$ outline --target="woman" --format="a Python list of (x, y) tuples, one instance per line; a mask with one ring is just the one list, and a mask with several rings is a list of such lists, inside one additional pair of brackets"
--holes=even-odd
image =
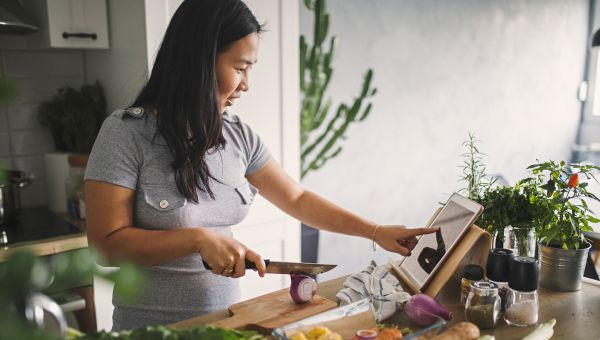
[[(265, 274), (265, 265), (260, 255), (233, 239), (230, 226), (239, 223), (246, 215), (257, 188), (266, 199), (299, 220), (321, 229), (372, 239), (385, 249), (407, 256), (416, 243), (415, 236), (436, 230), (406, 229), (402, 226), (380, 226), (342, 209), (300, 186), (290, 178), (272, 158), (259, 137), (236, 116), (225, 112), (249, 87), (248, 77), (257, 55), (261, 25), (241, 0), (185, 0), (174, 14), (157, 55), (150, 78), (130, 108), (117, 111), (105, 120), (90, 156), (86, 174), (86, 192), (88, 239), (110, 260), (130, 260), (147, 266), (149, 276), (137, 303), (130, 304), (114, 299), (113, 329), (120, 330), (155, 324), (167, 324), (227, 307), (240, 299), (237, 278), (245, 275), (245, 259), (255, 262), (260, 276)], [(211, 272), (203, 268), (202, 259), (212, 267)]]

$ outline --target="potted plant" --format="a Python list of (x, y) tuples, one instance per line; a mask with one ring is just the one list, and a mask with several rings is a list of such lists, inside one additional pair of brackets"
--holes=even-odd
[(69, 158), (78, 163), (85, 163), (85, 162), (107, 113), (107, 104), (105, 94), (101, 84), (97, 83), (83, 85), (79, 90), (67, 85), (59, 89), (57, 94), (47, 101), (40, 104), (38, 108), (38, 119), (41, 125), (49, 129), (53, 137), (57, 152), (45, 154), (45, 167), (49, 196), (49, 206), (51, 210), (62, 213), (67, 212), (65, 182), (71, 172)]
[[(304, 35), (300, 35), (299, 50), (301, 104), (300, 125), (301, 165), (300, 175), (303, 179), (308, 173), (319, 169), (342, 152), (342, 141), (347, 138), (346, 133), (350, 126), (365, 120), (373, 108), (371, 100), (377, 90), (372, 86), (373, 70), (369, 68), (364, 74), (359, 92), (355, 98), (350, 101), (338, 103), (335, 107), (331, 98), (327, 98), (326, 93), (329, 84), (334, 72), (332, 65), (335, 49), (338, 39), (334, 36), (328, 37), (329, 32), (330, 16), (326, 7), (326, 0), (305, 0), (304, 5), (313, 14), (312, 43)], [(319, 231), (306, 225), (302, 224), (302, 261), (317, 262)]]
[(540, 249), (541, 265), (540, 284), (545, 287), (560, 291), (573, 291), (581, 289), (581, 282), (590, 245), (584, 236), (584, 232), (591, 230), (590, 224), (600, 222), (589, 208), (586, 199), (599, 200), (597, 196), (587, 190), (587, 183), (583, 180), (596, 179), (593, 173), (600, 170), (599, 166), (576, 164), (569, 164), (563, 161), (559, 162), (548, 161), (529, 166), (532, 176), (522, 181), (534, 185), (545, 193), (545, 198), (540, 199), (540, 204), (544, 204), (549, 211), (548, 218), (544, 224), (540, 224), (537, 229)]
[[(500, 186), (486, 191), (478, 202), (485, 207), (483, 214), (476, 223), (503, 241), (504, 247), (514, 249), (518, 256), (535, 257), (536, 232), (537, 226), (547, 223), (550, 215), (548, 208), (539, 190), (527, 181), (522, 181), (513, 186)], [(508, 227), (509, 233), (509, 239), (504, 242), (505, 231)]]
[(486, 155), (478, 149), (477, 143), (479, 142), (472, 133), (469, 133), (468, 139), (461, 144), (467, 149), (463, 154), (462, 174), (460, 180), (467, 183), (467, 187), (461, 189), (461, 193), (485, 207), (481, 217), (474, 223), (493, 235), (495, 247), (509, 248), (514, 249), (518, 255), (534, 257), (536, 238), (535, 234), (536, 226), (544, 223), (548, 215), (547, 208), (544, 204), (543, 196), (536, 186), (524, 181), (518, 183), (514, 186), (498, 186), (495, 177), (487, 173), (483, 160)]

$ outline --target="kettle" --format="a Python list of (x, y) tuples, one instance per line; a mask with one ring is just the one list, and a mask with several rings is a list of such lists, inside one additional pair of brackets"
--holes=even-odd
[(20, 189), (27, 186), (32, 182), (32, 178), (22, 171), (12, 170), (0, 170), (0, 225), (4, 225), (15, 220), (19, 213), (21, 208), (20, 193)]

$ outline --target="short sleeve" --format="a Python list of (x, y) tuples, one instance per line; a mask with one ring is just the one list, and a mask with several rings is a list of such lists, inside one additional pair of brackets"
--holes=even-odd
[(253, 131), (247, 124), (243, 123), (242, 124), (243, 133), (246, 145), (248, 166), (247, 166), (245, 175), (249, 175), (258, 171), (265, 166), (267, 162), (271, 159), (271, 155), (268, 149), (258, 134)]
[(135, 142), (134, 131), (126, 126), (125, 121), (117, 116), (111, 114), (104, 122), (101, 128), (91, 151), (85, 174), (85, 179), (106, 182), (132, 189), (136, 189), (140, 166), (140, 161), (141, 155)]

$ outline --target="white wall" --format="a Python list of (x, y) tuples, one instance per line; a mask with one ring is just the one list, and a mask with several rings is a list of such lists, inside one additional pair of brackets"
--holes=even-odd
[(98, 79), (104, 87), (106, 92), (108, 113), (120, 108), (127, 107), (133, 100), (146, 80), (148, 75), (147, 68), (145, 17), (144, 0), (129, 0), (125, 1), (113, 0), (107, 0), (110, 42), (110, 50), (85, 50), (85, 57), (86, 81), (91, 83)]
[[(504, 0), (484, 1), (463, 0), (451, 1), (416, 0), (328, 0), (328, 7), (331, 14), (331, 32), (340, 38), (334, 65), (334, 74), (329, 93), (336, 101), (349, 100), (358, 93), (363, 72), (369, 67), (374, 68), (374, 82), (379, 91), (374, 100), (374, 109), (367, 120), (349, 129), (342, 154), (321, 169), (305, 177), (304, 184), (345, 207), (380, 223), (419, 226), (425, 223), (439, 203), (462, 186), (458, 183), (461, 145), (470, 130), (483, 141), (479, 146), (490, 156), (485, 160), (490, 172), (501, 173), (513, 182), (526, 174), (525, 168), (537, 159), (569, 159), (580, 113), (580, 104), (576, 99), (576, 89), (582, 78), (586, 44), (588, 4), (586, 0), (508, 1)], [(366, 265), (372, 256), (370, 241), (324, 233), (321, 237), (319, 261), (340, 264), (339, 268), (324, 277), (334, 277), (357, 270)], [(301, 32), (311, 37), (312, 14), (301, 8)], [(378, 251), (376, 258), (386, 262), (388, 255)]]

